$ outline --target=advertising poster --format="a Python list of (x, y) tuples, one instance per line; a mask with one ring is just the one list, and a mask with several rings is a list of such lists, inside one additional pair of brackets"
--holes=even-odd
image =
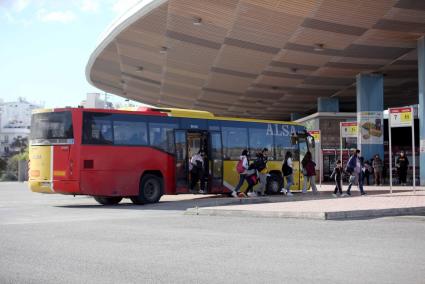
[(359, 144), (383, 144), (383, 112), (379, 111), (371, 111), (369, 112), (359, 112), (357, 116), (358, 122), (358, 138)]

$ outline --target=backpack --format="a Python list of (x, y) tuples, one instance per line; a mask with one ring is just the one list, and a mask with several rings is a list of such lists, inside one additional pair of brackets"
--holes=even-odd
[(239, 160), (236, 166), (236, 171), (240, 174), (244, 172), (245, 170), (245, 168), (243, 166), (243, 159)]
[(254, 168), (258, 171), (260, 172), (264, 170), (266, 167), (266, 163), (262, 157), (258, 157), (254, 162), (253, 164), (253, 168)]
[(292, 168), (288, 166), (288, 165), (285, 161), (282, 166), (282, 172), (284, 176), (288, 176), (288, 175), (292, 174)]

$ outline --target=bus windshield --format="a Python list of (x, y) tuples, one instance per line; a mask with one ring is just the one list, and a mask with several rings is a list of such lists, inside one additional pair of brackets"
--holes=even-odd
[(72, 117), (71, 112), (68, 111), (64, 112), (55, 112), (39, 113), (33, 114), (31, 123), (31, 127), (30, 142), (32, 145), (39, 144), (47, 145), (48, 144), (72, 144), (74, 136), (73, 135)]

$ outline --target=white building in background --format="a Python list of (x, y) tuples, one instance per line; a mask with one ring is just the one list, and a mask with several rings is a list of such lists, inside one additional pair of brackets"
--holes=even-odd
[(101, 94), (97, 93), (87, 93), (86, 96), (86, 100), (82, 101), (81, 104), (84, 108), (103, 108), (101, 109), (109, 108), (107, 109), (112, 108), (112, 103), (107, 101), (107, 99), (109, 95), (108, 94), (104, 94), (104, 100), (101, 99)]
[(16, 102), (6, 102), (0, 101), (0, 156), (4, 156), (15, 149), (11, 149), (11, 145), (16, 138), (27, 138), (30, 132), (32, 110), (43, 107), (27, 101), (23, 98), (19, 98)]

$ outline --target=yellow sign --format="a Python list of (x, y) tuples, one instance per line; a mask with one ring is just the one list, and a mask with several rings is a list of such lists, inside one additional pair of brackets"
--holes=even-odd
[(355, 138), (357, 137), (358, 129), (357, 122), (341, 122), (340, 124), (341, 130), (341, 134), (343, 138), (348, 138), (352, 137)]
[(410, 107), (405, 107), (401, 108), (391, 108), (389, 109), (390, 123), (391, 127), (401, 127), (412, 126), (413, 124), (413, 109)]
[(401, 122), (411, 122), (412, 118), (412, 113), (410, 112), (406, 112), (402, 114), (400, 118), (401, 120)]

